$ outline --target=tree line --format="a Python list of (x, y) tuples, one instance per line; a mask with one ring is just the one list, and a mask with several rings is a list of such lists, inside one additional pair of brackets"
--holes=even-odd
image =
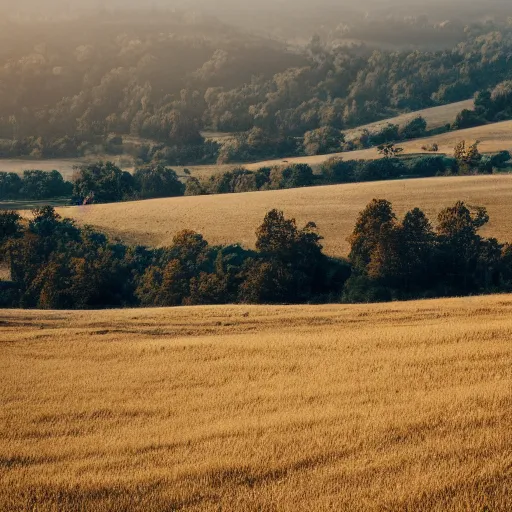
[(473, 110), (465, 109), (460, 112), (457, 116), (453, 126), (454, 129), (460, 129), (469, 128), (512, 119), (512, 80), (507, 80), (500, 83), (495, 88), (479, 91), (475, 96), (475, 106)]
[(21, 177), (18, 173), (8, 172), (0, 172), (0, 200), (41, 200), (52, 199), (71, 196), (73, 188), (72, 183), (65, 181), (60, 173), (55, 170), (47, 172), (39, 170), (26, 170)]
[(43, 200), (63, 198), (68, 198), (72, 204), (104, 203), (164, 197), (182, 196), (185, 192), (185, 186), (179, 178), (175, 171), (162, 165), (146, 166), (137, 169), (133, 174), (122, 170), (111, 162), (100, 162), (78, 167), (72, 181), (66, 181), (58, 171), (24, 171), (23, 176), (10, 172), (0, 172), (0, 200)]
[(65, 181), (59, 171), (25, 171), (22, 177), (15, 173), (0, 172), (0, 200), (43, 200), (69, 197), (72, 204), (79, 205), (170, 197), (235, 193), (283, 189), (406, 178), (479, 174), (489, 174), (507, 168), (510, 157), (509, 152), (503, 151), (493, 155), (482, 155), (478, 149), (478, 143), (470, 144), (462, 141), (454, 148), (454, 157), (435, 155), (422, 155), (400, 156), (400, 148), (391, 143), (378, 146), (384, 158), (373, 160), (345, 160), (339, 157), (332, 157), (321, 164), (317, 173), (307, 164), (284, 164), (251, 171), (241, 167), (200, 179), (193, 176), (186, 169), (181, 179), (174, 170), (163, 165), (149, 165), (136, 169), (133, 174), (122, 170), (112, 162), (98, 162), (77, 168), (72, 182)]
[(78, 227), (72, 220), (60, 218), (51, 206), (35, 210), (30, 220), (24, 220), (15, 212), (0, 212), (0, 260), (8, 266), (11, 278), (10, 282), (0, 282), (0, 306), (7, 307), (62, 309), (85, 308), (168, 306), (236, 303), (265, 304), (280, 303), (365, 302), (503, 292), (512, 291), (512, 246), (481, 236), (478, 231), (490, 220), (486, 210), (459, 202), (440, 211), (435, 229), (421, 209), (415, 208), (399, 220), (388, 201), (375, 199), (360, 213), (353, 231), (348, 240), (351, 248), (348, 259), (332, 258), (323, 253), (320, 234), (312, 221), (301, 227), (278, 210), (268, 212), (256, 233), (255, 251), (236, 245), (212, 246), (198, 233), (187, 230), (177, 233), (171, 246), (157, 249), (140, 246), (128, 246), (88, 227)]

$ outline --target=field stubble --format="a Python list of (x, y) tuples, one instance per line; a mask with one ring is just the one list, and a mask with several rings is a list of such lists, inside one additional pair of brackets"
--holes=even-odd
[(512, 296), (357, 306), (249, 307), (214, 307), (87, 312), (0, 312), (0, 391), (2, 427), (0, 441), (0, 509), (14, 511), (234, 510), (481, 511), (505, 512), (512, 509), (512, 344)]

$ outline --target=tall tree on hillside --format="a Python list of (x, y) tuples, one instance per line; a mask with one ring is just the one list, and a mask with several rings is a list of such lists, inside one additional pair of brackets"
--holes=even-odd
[(463, 202), (459, 201), (454, 206), (443, 209), (438, 216), (438, 224), (437, 229), (443, 272), (451, 281), (455, 285), (466, 291), (472, 288), (475, 284), (475, 273), (481, 248), (482, 238), (476, 232), (490, 220), (485, 208), (479, 207), (469, 207)]
[(349, 259), (356, 271), (364, 274), (371, 260), (372, 253), (379, 242), (380, 233), (383, 226), (390, 224), (392, 227), (396, 222), (396, 216), (389, 201), (380, 199), (373, 199), (359, 215), (353, 232), (348, 239), (351, 248)]

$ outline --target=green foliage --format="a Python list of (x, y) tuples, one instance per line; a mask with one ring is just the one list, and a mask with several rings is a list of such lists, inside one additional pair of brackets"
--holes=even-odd
[(312, 222), (299, 229), (294, 219), (288, 219), (278, 210), (270, 211), (257, 231), (256, 251), (248, 251), (238, 246), (212, 247), (200, 234), (186, 230), (176, 235), (171, 246), (160, 249), (127, 246), (112, 242), (108, 237), (89, 228), (79, 228), (71, 221), (59, 217), (51, 206), (35, 210), (29, 224), (22, 224), (17, 214), (8, 211), (0, 215), (0, 255), (9, 268), (12, 282), (0, 284), (0, 306), (56, 309), (140, 306), (174, 306), (198, 304), (251, 303), (301, 303), (339, 300), (361, 302), (505, 291), (512, 291), (512, 248), (493, 239), (482, 238), (477, 232), (490, 220), (485, 209), (458, 203), (440, 212), (436, 231), (420, 209), (413, 209), (399, 221), (388, 201), (375, 199), (361, 212), (349, 241), (351, 245), (349, 261), (328, 258), (322, 253), (321, 238)]
[[(5, 92), (0, 99), (0, 156), (49, 158), (79, 156), (105, 150), (115, 154), (130, 145), (142, 162), (161, 162), (172, 165), (211, 161), (240, 162), (267, 157), (299, 154), (303, 150), (300, 140), (306, 133), (304, 148), (311, 155), (339, 149), (341, 130), (390, 117), (396, 114), (469, 98), (479, 89), (490, 92), (478, 98), (477, 109), (482, 109), (485, 121), (502, 119), (510, 115), (510, 53), (512, 46), (512, 29), (503, 22), (468, 23), (466, 30), (413, 24), (391, 20), (373, 21), (365, 30), (365, 38), (374, 38), (374, 31), (384, 31), (387, 39), (413, 41), (420, 35), (444, 39), (445, 52), (414, 48), (402, 51), (373, 51), (371, 47), (350, 48), (339, 44), (323, 45), (319, 39), (300, 51), (290, 52), (286, 45), (243, 34), (212, 21), (196, 25), (180, 12), (147, 11), (106, 13), (81, 19), (78, 31), (76, 19), (62, 19), (56, 32), (53, 23), (28, 24), (27, 30), (20, 31), (16, 23), (7, 21), (2, 28), (5, 38), (0, 65)], [(425, 127), (420, 118), (399, 129), (394, 125), (372, 136), (376, 145), (421, 135)], [(203, 130), (242, 133), (222, 147), (200, 136)], [(345, 23), (323, 34), (332, 42), (339, 39)], [(130, 136), (145, 139), (139, 144), (130, 143)], [(465, 114), (460, 121), (466, 124), (471, 116)]]
[(15, 199), (20, 197), (20, 193), (23, 185), (21, 177), (17, 173), (12, 173), (0, 172), (0, 199)]
[(137, 196), (141, 199), (148, 199), (152, 198), (180, 196), (184, 195), (185, 187), (176, 174), (172, 169), (167, 168), (161, 165), (138, 168), (133, 175), (133, 186), (136, 191)]
[(0, 211), (0, 250), (2, 246), (8, 239), (15, 238), (21, 233), (21, 216), (17, 212), (13, 211), (9, 211)]
[(61, 174), (55, 170), (49, 172), (38, 170), (28, 170), (23, 172), (23, 178), (14, 173), (0, 172), (0, 199), (37, 200), (65, 197), (70, 197), (73, 187), (71, 183), (64, 180)]
[(509, 245), (500, 245), (497, 240), (483, 238), (477, 232), (490, 220), (484, 208), (467, 206), (461, 201), (439, 213), (437, 228), (435, 232), (424, 213), (417, 208), (407, 213), (402, 221), (398, 220), (388, 201), (374, 199), (360, 215), (353, 233), (349, 239), (351, 246), (350, 260), (353, 266), (354, 273), (347, 283), (343, 294), (344, 300), (365, 302), (371, 300), (396, 299), (490, 292), (511, 289), (511, 261)]
[(395, 124), (388, 123), (378, 131), (370, 134), (370, 140), (372, 145), (385, 145), (389, 147), (393, 147), (392, 142), (397, 141), (400, 137), (399, 130), (399, 126)]
[(357, 162), (352, 160), (347, 161), (339, 157), (333, 157), (321, 164), (320, 172), (324, 182), (327, 184), (332, 184), (347, 183), (355, 181), (355, 173)]
[(396, 217), (392, 209), (391, 203), (385, 200), (378, 200), (374, 199), (359, 215), (353, 232), (348, 240), (351, 246), (351, 250), (349, 256), (349, 260), (356, 271), (363, 273), (371, 261), (372, 254), (378, 244), (381, 228), (386, 225), (391, 224), (395, 221)]
[(454, 149), (454, 156), (459, 167), (459, 173), (462, 174), (478, 173), (480, 169), (480, 164), (482, 160), (482, 156), (478, 150), (479, 140), (470, 145), (465, 141), (463, 140), (456, 145)]
[(359, 182), (395, 179), (407, 173), (407, 168), (403, 162), (395, 158), (384, 158), (382, 159), (360, 162), (356, 168), (354, 174), (354, 181)]
[(204, 188), (198, 178), (194, 177), (189, 177), (186, 182), (186, 185), (184, 195), (187, 196), (203, 195), (206, 193)]
[(77, 171), (74, 179), (73, 192), (73, 202), (81, 204), (115, 202), (128, 199), (133, 196), (134, 190), (134, 180), (131, 174), (123, 171), (111, 162), (99, 162), (97, 163), (80, 167)]
[(38, 200), (52, 198), (69, 196), (72, 191), (72, 187), (71, 183), (65, 181), (60, 173), (55, 170), (48, 172), (35, 170), (33, 171), (24, 171), (23, 175), (22, 184), (20, 195), (25, 198)]
[(439, 156), (428, 156), (423, 158), (415, 159), (410, 168), (412, 174), (416, 176), (427, 177), (439, 176), (445, 174), (447, 170), (449, 162), (445, 157)]
[(427, 122), (422, 116), (418, 116), (408, 122), (399, 129), (399, 135), (402, 140), (408, 140), (413, 139), (420, 138), (425, 136), (427, 132)]
[(325, 126), (309, 131), (304, 134), (304, 150), (307, 155), (314, 155), (334, 153), (342, 151), (342, 145), (344, 144), (345, 140), (344, 134), (338, 129), (328, 126)]
[(453, 129), (458, 130), (470, 128), (478, 126), (485, 124), (485, 120), (479, 115), (479, 113), (473, 110), (465, 109), (458, 113), (455, 120), (453, 124)]
[(292, 156), (300, 154), (300, 146), (297, 140), (289, 136), (277, 136), (271, 132), (268, 132), (259, 127), (254, 127), (250, 131), (239, 133), (230, 140), (223, 144), (218, 153), (217, 164), (224, 164), (234, 162), (247, 162), (260, 160), (264, 158), (268, 158), (279, 157), (283, 155)]

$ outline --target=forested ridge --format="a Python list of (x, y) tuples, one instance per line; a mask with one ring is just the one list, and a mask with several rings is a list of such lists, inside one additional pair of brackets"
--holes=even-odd
[[(376, 51), (361, 43), (354, 46), (329, 43), (316, 36), (303, 48), (240, 32), (211, 18), (195, 17), (176, 11), (142, 11), (135, 14), (127, 11), (56, 22), (4, 22), (0, 36), (0, 157), (59, 157), (98, 153), (130, 152), (140, 163), (156, 161), (174, 165), (201, 162), (214, 162), (220, 157), (233, 159), (246, 150), (235, 147), (253, 142), (261, 147), (252, 156), (281, 156), (305, 153), (304, 142), (318, 129), (339, 131), (399, 113), (466, 99), (511, 78), (510, 56), (512, 52), (512, 27), (505, 22), (472, 23), (459, 33), (460, 42), (447, 50), (431, 51), (419, 48), (401, 51)], [(204, 138), (204, 131), (238, 132), (234, 145), (222, 151), (216, 141)], [(411, 26), (418, 28), (426, 21), (417, 20)], [(437, 31), (449, 30), (438, 25)]]

